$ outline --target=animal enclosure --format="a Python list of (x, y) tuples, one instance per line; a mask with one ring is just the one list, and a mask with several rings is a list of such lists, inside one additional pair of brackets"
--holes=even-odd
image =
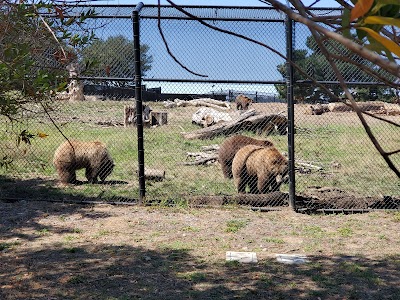
[[(245, 193), (239, 195), (233, 179), (224, 176), (218, 157), (219, 146), (230, 137), (238, 134), (270, 141), (287, 160), (293, 154), (295, 200), (294, 205), (297, 210), (358, 211), (377, 209), (400, 209), (400, 181), (390, 169), (368, 138), (356, 114), (331, 101), (315, 87), (300, 80), (295, 83), (294, 103), (283, 97), (287, 88), (287, 79), (284, 70), (287, 49), (303, 51), (310, 57), (319, 52), (310, 46), (309, 33), (303, 25), (293, 23), (293, 45), (287, 45), (288, 22), (285, 16), (270, 7), (184, 7), (196, 20), (171, 7), (162, 6), (158, 17), (157, 6), (144, 6), (139, 13), (140, 42), (142, 53), (142, 64), (140, 88), (144, 106), (149, 107), (150, 125), (143, 127), (143, 137), (137, 127), (141, 122), (136, 121), (134, 126), (127, 126), (126, 108), (137, 105), (135, 95), (132, 19), (133, 6), (91, 6), (99, 15), (89, 21), (100, 41), (111, 41), (116, 38), (127, 43), (128, 48), (108, 47), (106, 56), (114, 58), (107, 69), (109, 77), (99, 68), (97, 73), (80, 78), (85, 86), (85, 101), (56, 100), (48, 114), (39, 107), (27, 107), (20, 123), (12, 124), (2, 117), (0, 148), (5, 164), (0, 168), (1, 190), (0, 197), (7, 199), (33, 198), (60, 201), (119, 202), (137, 204), (140, 193), (144, 193), (146, 203), (207, 205), (216, 204), (244, 204), (260, 209), (277, 209), (288, 205), (289, 184), (282, 183), (279, 190), (260, 194), (248, 187)], [(66, 138), (73, 140), (100, 141), (106, 145), (114, 163), (112, 173), (103, 181), (88, 184), (84, 169), (77, 169), (77, 178), (81, 184), (61, 185), (52, 160), (57, 148)], [(371, 129), (388, 152), (398, 150), (400, 143), (400, 129), (373, 116), (377, 116), (400, 124), (400, 107), (385, 92), (371, 91), (372, 82), (365, 76), (357, 76), (349, 69), (347, 80), (351, 81), (358, 92), (365, 90), (365, 97), (359, 100), (369, 114), (366, 118)], [(332, 91), (339, 88), (329, 68), (313, 65), (309, 59), (305, 68), (321, 82), (328, 82)], [(210, 108), (226, 119), (220, 120), (210, 114), (204, 116), (200, 123), (193, 122), (193, 117), (203, 107)], [(30, 143), (16, 142), (14, 133), (20, 136), (24, 130), (34, 134), (45, 133), (47, 137), (43, 138), (38, 134)], [(245, 109), (238, 109), (235, 100), (241, 94), (253, 100)], [(237, 36), (242, 35), (269, 45), (275, 52)], [(140, 167), (144, 167), (145, 191), (138, 177)], [(320, 9), (314, 13), (322, 15), (334, 13), (333, 9)], [(400, 152), (392, 156), (395, 165), (400, 169)], [(121, 56), (130, 67), (123, 69), (120, 64)], [(317, 103), (327, 107), (315, 114)], [(78, 6), (75, 10), (85, 10), (89, 7)], [(294, 133), (289, 130), (290, 124), (294, 124)], [(234, 32), (236, 36), (216, 29)], [(287, 147), (291, 137), (295, 143)], [(293, 111), (294, 119), (290, 118), (289, 110)], [(202, 25), (199, 20), (206, 22), (209, 26)], [(139, 163), (141, 155), (145, 160)]]

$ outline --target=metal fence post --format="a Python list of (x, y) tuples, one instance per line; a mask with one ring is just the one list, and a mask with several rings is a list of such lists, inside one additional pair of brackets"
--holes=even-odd
[(294, 153), (295, 155), (294, 146), (294, 135), (295, 131), (294, 126), (294, 93), (293, 89), (294, 81), (294, 73), (293, 66), (288, 62), (293, 60), (293, 20), (286, 16), (286, 32), (287, 54), (287, 74), (286, 78), (287, 94), (288, 118), (288, 147), (289, 169), (289, 206), (294, 210), (296, 210), (295, 197), (295, 160)]
[(139, 12), (143, 8), (144, 4), (140, 1), (135, 8), (132, 15), (133, 23), (133, 31), (134, 53), (135, 74), (134, 78), (135, 88), (136, 110), (137, 133), (138, 153), (138, 166), (139, 188), (139, 204), (142, 204), (145, 198), (145, 185), (144, 162), (144, 146), (143, 125), (142, 110), (143, 112), (142, 99), (142, 79), (140, 44)]

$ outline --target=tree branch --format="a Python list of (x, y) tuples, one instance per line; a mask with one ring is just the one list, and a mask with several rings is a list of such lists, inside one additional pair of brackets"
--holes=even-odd
[[(389, 154), (385, 152), (376, 138), (372, 132), (372, 131), (365, 119), (360, 109), (356, 103), (348, 88), (342, 75), (325, 46), (322, 42), (320, 38), (320, 34), (317, 30), (310, 26), (309, 28), (311, 32), (321, 51), (324, 55), (331, 66), (352, 106), (363, 126), (366, 133), (373, 144), (383, 158), (386, 162), (391, 170), (400, 178), (400, 172), (389, 158)], [(302, 17), (306, 17), (306, 13), (303, 4), (298, 0), (291, 0), (291, 2), (299, 11)]]
[(163, 32), (161, 26), (161, 13), (160, 0), (158, 0), (158, 23), (157, 21), (159, 32), (160, 34), (165, 46), (168, 53), (173, 59), (177, 64), (178, 64), (184, 69), (190, 73), (201, 77), (208, 77), (208, 75), (204, 75), (199, 73), (197, 73), (191, 70), (178, 60), (175, 56), (170, 49)]
[[(329, 38), (334, 40), (340, 43), (347, 48), (353, 52), (384, 69), (396, 77), (400, 77), (400, 66), (383, 58), (377, 54), (368, 50), (362, 45), (356, 43), (337, 33), (330, 31), (323, 27), (308, 19), (308, 18), (296, 13), (290, 8), (284, 5), (277, 0), (267, 0), (271, 5), (280, 10), (286, 14), (292, 19), (305, 25), (309, 28), (323, 34)], [(296, 0), (291, 0), (291, 2), (296, 2)]]

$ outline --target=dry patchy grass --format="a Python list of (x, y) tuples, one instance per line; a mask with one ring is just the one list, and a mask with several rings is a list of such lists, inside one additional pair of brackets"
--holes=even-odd
[[(286, 210), (263, 213), (235, 207), (215, 209), (161, 208), (130, 207), (103, 205), (84, 206), (75, 204), (21, 201), (12, 203), (0, 203), (0, 299), (244, 299), (398, 299), (400, 295), (399, 219), (398, 213), (378, 212), (349, 215), (338, 214), (326, 215), (305, 215)], [(259, 260), (258, 264), (241, 264), (233, 262), (225, 263), (225, 251), (256, 251)], [(305, 254), (311, 262), (303, 265), (289, 265), (278, 263), (275, 258), (276, 253)]]

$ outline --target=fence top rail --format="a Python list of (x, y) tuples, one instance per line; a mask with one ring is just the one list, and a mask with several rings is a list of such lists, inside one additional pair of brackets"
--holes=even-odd
[[(180, 5), (181, 8), (201, 19), (208, 20), (218, 20), (261, 21), (285, 21), (285, 14), (268, 5), (262, 6), (227, 6), (205, 5)], [(92, 18), (131, 18), (133, 10), (136, 8), (137, 4), (123, 4), (119, 5), (95, 4), (79, 4), (75, 5), (66, 5), (67, 9), (67, 16), (73, 16), (90, 9), (94, 9), (97, 15)], [(161, 12), (160, 17), (163, 19), (190, 19), (190, 18), (172, 6), (168, 5), (160, 5)], [(144, 6), (140, 13), (140, 17), (149, 19), (158, 18), (158, 5), (146, 5), (144, 2)], [(313, 8), (312, 10), (316, 16), (324, 15), (325, 16), (338, 14), (341, 8)], [(46, 11), (42, 13), (46, 16)]]
[[(210, 6), (212, 5), (204, 6), (186, 5), (188, 6), (180, 6), (181, 8), (200, 19), (207, 20), (222, 20), (255, 21), (283, 21), (286, 19), (286, 15), (275, 8), (271, 6)], [(192, 19), (172, 6), (162, 5), (164, 6), (160, 6), (160, 17), (163, 19)], [(145, 5), (144, 9), (141, 12), (141, 18), (158, 18), (158, 5)], [(337, 15), (340, 10), (339, 8), (316, 8), (312, 10), (318, 15)]]

